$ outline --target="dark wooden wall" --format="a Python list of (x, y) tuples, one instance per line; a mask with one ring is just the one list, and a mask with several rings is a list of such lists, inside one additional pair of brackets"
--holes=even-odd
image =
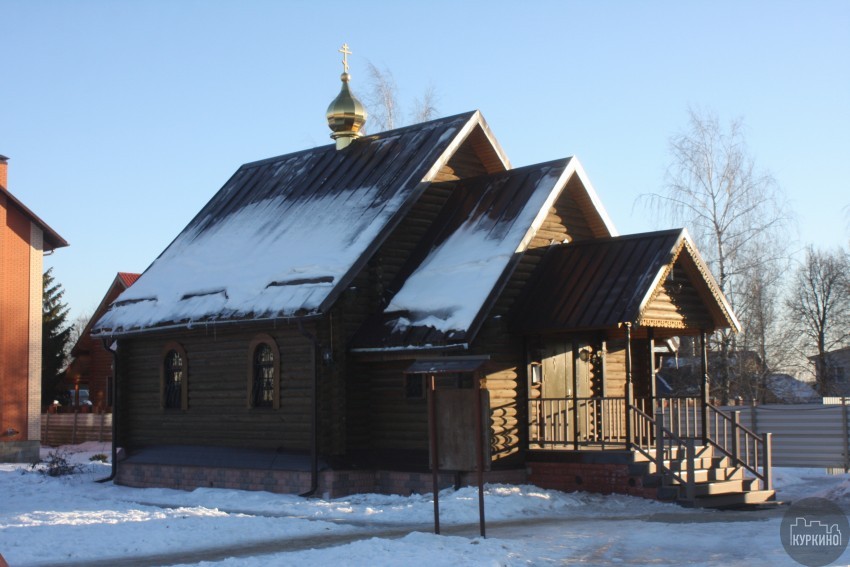
[[(343, 455), (354, 452), (416, 451), (427, 454), (427, 407), (424, 400), (406, 398), (404, 372), (416, 355), (374, 357), (369, 360), (348, 354), (347, 343), (369, 316), (384, 308), (399, 272), (444, 205), (453, 188), (452, 180), (483, 174), (503, 167), (487, 147), (485, 133), (475, 130), (416, 203), (342, 295), (328, 315), (303, 326), (316, 342), (304, 336), (294, 324), (223, 325), (179, 332), (151, 334), (120, 341), (119, 442), (128, 447), (156, 444), (189, 444), (309, 450), (311, 430), (311, 391), (314, 372), (319, 373), (319, 449), (323, 455)], [(586, 220), (590, 204), (575, 177), (556, 201), (477, 334), (468, 354), (488, 354), (492, 359), (484, 383), (490, 395), (493, 463), (507, 465), (519, 460), (526, 442), (527, 363), (523, 338), (511, 332), (508, 324), (512, 307), (547, 246), (554, 243), (603, 236), (598, 219)], [(248, 346), (258, 332), (273, 336), (281, 349), (281, 406), (279, 410), (248, 409), (246, 401)], [(188, 358), (188, 410), (162, 410), (160, 402), (160, 369), (163, 346), (172, 339), (182, 343)], [(324, 350), (330, 355), (330, 363), (321, 362)]]
[(345, 353), (345, 343), (360, 327), (369, 315), (381, 311), (397, 289), (393, 288), (401, 270), (442, 209), (455, 187), (453, 181), (501, 170), (503, 166), (488, 149), (484, 132), (476, 128), (426, 189), (405, 217), (373, 256), (342, 299), (333, 308), (335, 320), (346, 330), (337, 355), (345, 359), (336, 370), (344, 378), (345, 396), (345, 445), (348, 452), (388, 453), (397, 450), (427, 452), (428, 446), (426, 405), (424, 400), (409, 400), (405, 398), (405, 381), (403, 372), (415, 360), (411, 354), (403, 358), (388, 356), (380, 360), (353, 359)]
[[(237, 329), (230, 325), (209, 326), (179, 333), (147, 335), (119, 341), (119, 385), (118, 400), (119, 444), (128, 448), (159, 444), (210, 445), (259, 448), (309, 449), (311, 414), (311, 386), (313, 378), (313, 345), (294, 325), (270, 324)], [(281, 364), (280, 410), (247, 408), (247, 387), (250, 343), (259, 332), (271, 335), (278, 344)], [(160, 375), (164, 345), (170, 341), (178, 341), (186, 351), (188, 368), (188, 410), (162, 409)]]

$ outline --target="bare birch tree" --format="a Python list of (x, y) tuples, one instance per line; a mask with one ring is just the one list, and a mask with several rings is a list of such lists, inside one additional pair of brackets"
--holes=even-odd
[(423, 93), (422, 97), (415, 98), (413, 102), (413, 108), (411, 114), (411, 122), (415, 124), (427, 121), (433, 119), (437, 116), (437, 96), (435, 86), (429, 85)]
[[(402, 111), (399, 103), (398, 88), (392, 72), (386, 68), (382, 69), (368, 61), (369, 79), (368, 91), (363, 100), (369, 113), (369, 130), (375, 132), (386, 131), (403, 125)], [(414, 98), (410, 115), (412, 124), (422, 122), (435, 118), (437, 113), (436, 103), (437, 99), (436, 91), (433, 86), (429, 86), (420, 97)]]
[(398, 116), (397, 87), (393, 74), (389, 69), (380, 69), (368, 61), (369, 77), (369, 91), (365, 98), (365, 103), (369, 113), (373, 131), (383, 131), (395, 128)]
[[(739, 295), (738, 314), (744, 331), (737, 341), (738, 356), (733, 357), (733, 382), (730, 386), (730, 393), (746, 400), (754, 400), (766, 403), (770, 376), (780, 369), (788, 369), (793, 365), (794, 355), (788, 346), (793, 340), (793, 331), (785, 324), (782, 299), (788, 262), (784, 256), (782, 248), (776, 250), (772, 243), (760, 242), (754, 245), (752, 253), (759, 257), (768, 259), (765, 264), (769, 269), (757, 269), (748, 274), (743, 283), (743, 293)], [(753, 357), (739, 354), (743, 353), (753, 353)]]
[[(746, 146), (741, 119), (732, 120), (725, 128), (714, 113), (689, 109), (689, 123), (687, 129), (669, 138), (671, 160), (666, 176), (666, 187), (664, 192), (644, 196), (645, 202), (654, 209), (660, 209), (674, 222), (684, 224), (691, 232), (722, 290), (741, 319), (749, 319), (744, 312), (752, 302), (745, 299), (748, 292), (747, 277), (758, 272), (778, 271), (776, 251), (766, 255), (761, 252), (775, 247), (760, 247), (758, 243), (776, 243), (787, 242), (786, 230), (790, 220), (784, 195), (771, 175), (758, 169)], [(728, 330), (715, 333), (709, 346), (720, 353), (716, 367), (712, 370), (713, 394), (728, 402), (733, 375), (729, 363), (735, 339)]]
[(820, 251), (810, 247), (806, 250), (806, 257), (795, 273), (789, 297), (786, 303), (790, 325), (798, 332), (804, 354), (815, 354), (815, 374), (819, 393), (823, 395), (834, 394), (828, 352), (850, 343), (850, 260), (846, 252), (839, 249), (832, 252)]

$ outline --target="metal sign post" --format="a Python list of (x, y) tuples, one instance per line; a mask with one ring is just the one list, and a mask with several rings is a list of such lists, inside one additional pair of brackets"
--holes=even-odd
[(433, 373), (428, 376), (428, 400), (429, 422), (429, 434), (430, 440), (432, 477), (434, 508), (434, 533), (440, 535), (439, 508), (439, 461), (437, 437), (436, 408), (436, 377)]

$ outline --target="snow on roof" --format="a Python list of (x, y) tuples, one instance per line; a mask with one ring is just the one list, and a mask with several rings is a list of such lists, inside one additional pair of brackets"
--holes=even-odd
[(787, 374), (774, 374), (767, 377), (767, 385), (771, 392), (783, 401), (787, 403), (814, 402), (820, 401), (821, 396), (814, 390), (814, 384), (805, 382)]
[[(532, 231), (537, 219), (548, 212), (548, 204), (563, 185), (563, 175), (568, 159), (516, 169), (482, 179), (479, 186), (474, 179), (454, 191), (466, 191), (476, 199), (458, 226), (449, 228), (447, 237), (435, 246), (404, 284), (385, 309), (385, 313), (405, 312), (410, 325), (430, 327), (443, 332), (468, 330), (513, 258), (525, 247), (527, 235)], [(396, 321), (394, 331), (402, 331)]]
[(160, 325), (213, 320), (296, 316), (316, 313), (337, 286), (344, 285), (352, 267), (385, 233), (404, 206), (417, 196), (417, 190), (457, 136), (477, 113), (467, 113), (360, 139), (341, 152), (331, 145), (244, 165), (237, 172), (133, 285), (123, 293), (94, 328), (95, 333), (121, 333)]

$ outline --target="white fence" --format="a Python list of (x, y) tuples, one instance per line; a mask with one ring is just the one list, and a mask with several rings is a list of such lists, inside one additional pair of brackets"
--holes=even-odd
[(848, 435), (848, 411), (850, 407), (840, 399), (835, 400), (842, 405), (818, 404), (773, 404), (754, 406), (730, 406), (721, 408), (725, 413), (739, 412), (740, 423), (757, 434), (772, 433), (772, 465), (777, 466), (820, 467), (828, 468), (839, 467), (847, 469), (850, 465), (850, 439)]

